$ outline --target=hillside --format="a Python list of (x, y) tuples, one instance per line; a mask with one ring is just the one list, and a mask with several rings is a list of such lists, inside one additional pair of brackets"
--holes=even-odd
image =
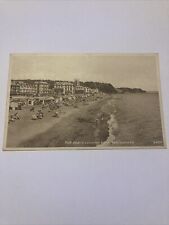
[(96, 89), (96, 88), (100, 91), (104, 93), (110, 94), (117, 93), (117, 91), (113, 86), (113, 85), (109, 83), (105, 83), (97, 82), (88, 81), (86, 82), (80, 82), (80, 85), (94, 89)]

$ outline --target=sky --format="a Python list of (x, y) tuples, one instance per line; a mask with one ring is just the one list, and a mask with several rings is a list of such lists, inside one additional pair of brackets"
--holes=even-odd
[(10, 69), (11, 79), (39, 79), (62, 80), (67, 80), (72, 81), (78, 79), (81, 81), (95, 81), (100, 82), (111, 83), (115, 87), (120, 87), (141, 88), (148, 91), (158, 91), (156, 58), (155, 55), (132, 55), (134, 54), (126, 55), (98, 54), (73, 54), (75, 55), (67, 54), (68, 55), (60, 54), (56, 55), (52, 54), (48, 55), (40, 54), (15, 54), (11, 56)]

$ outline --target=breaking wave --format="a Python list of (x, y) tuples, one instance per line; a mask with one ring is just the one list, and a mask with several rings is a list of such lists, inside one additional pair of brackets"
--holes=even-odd
[(110, 146), (114, 143), (112, 142), (115, 142), (116, 138), (115, 134), (117, 133), (119, 125), (118, 127), (118, 123), (115, 116), (116, 111), (114, 109), (114, 114), (112, 114), (111, 113), (110, 118), (107, 122), (108, 126), (108, 132), (109, 134), (107, 140), (100, 145), (103, 146)]

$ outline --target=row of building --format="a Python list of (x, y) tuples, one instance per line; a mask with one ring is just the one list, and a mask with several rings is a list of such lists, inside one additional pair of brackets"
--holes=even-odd
[(16, 95), (25, 96), (56, 96), (60, 95), (79, 94), (89, 94), (98, 93), (98, 89), (92, 89), (87, 87), (81, 86), (79, 81), (72, 82), (66, 81), (55, 81), (53, 86), (51, 89), (49, 83), (44, 81), (34, 81), (36, 82), (30, 81), (20, 81), (12, 80), (11, 82), (10, 95), (12, 96)]

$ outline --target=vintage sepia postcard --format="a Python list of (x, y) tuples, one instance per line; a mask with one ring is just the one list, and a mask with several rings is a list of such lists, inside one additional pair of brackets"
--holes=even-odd
[(153, 149), (166, 147), (164, 132), (163, 117), (160, 91), (159, 64), (158, 54), (12, 54), (10, 57), (9, 84), (4, 141), (4, 150), (53, 150), (92, 149), (143, 148), (149, 148)]

